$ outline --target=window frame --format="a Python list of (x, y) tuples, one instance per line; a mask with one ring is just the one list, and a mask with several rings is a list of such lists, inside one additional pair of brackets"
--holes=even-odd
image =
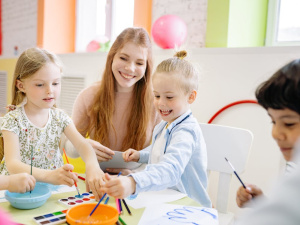
[(277, 41), (278, 29), (279, 18), (280, 10), (280, 6), (281, 0), (269, 0), (268, 5), (268, 9), (267, 28), (266, 35), (265, 46), (298, 46), (300, 45), (300, 41)]

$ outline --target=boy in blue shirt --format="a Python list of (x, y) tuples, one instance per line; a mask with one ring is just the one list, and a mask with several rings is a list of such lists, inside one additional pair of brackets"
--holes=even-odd
[(172, 58), (165, 60), (159, 64), (153, 76), (153, 90), (155, 97), (154, 104), (156, 109), (161, 116), (163, 121), (156, 126), (153, 132), (152, 140), (152, 144), (140, 152), (133, 149), (129, 149), (122, 154), (125, 161), (136, 161), (148, 164), (144, 171), (133, 173), (128, 176), (121, 176), (115, 179), (106, 174), (107, 181), (101, 190), (111, 196), (122, 199), (130, 195), (139, 193), (145, 191), (156, 191), (168, 188), (174, 189), (186, 194), (191, 198), (197, 201), (204, 207), (211, 207), (211, 202), (206, 191), (207, 185), (207, 155), (205, 142), (201, 130), (197, 121), (193, 116), (190, 107), (196, 98), (198, 85), (198, 73), (191, 63), (183, 59), (187, 54), (186, 51), (180, 51)]

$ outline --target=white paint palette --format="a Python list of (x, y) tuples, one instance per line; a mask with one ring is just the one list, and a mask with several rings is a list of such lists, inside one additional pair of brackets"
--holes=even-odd
[(82, 193), (79, 197), (78, 195), (67, 197), (68, 198), (58, 199), (59, 203), (63, 204), (69, 207), (71, 207), (82, 204), (88, 203), (95, 202), (95, 196), (94, 196), (91, 191), (90, 193)]

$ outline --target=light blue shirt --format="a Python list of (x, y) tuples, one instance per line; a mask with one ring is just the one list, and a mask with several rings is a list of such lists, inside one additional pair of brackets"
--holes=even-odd
[[(156, 191), (168, 188), (174, 189), (186, 194), (191, 198), (195, 200), (205, 207), (211, 207), (211, 202), (206, 190), (207, 186), (207, 158), (206, 145), (199, 125), (197, 121), (193, 116), (190, 110), (188, 111), (175, 120), (166, 128), (167, 130), (165, 137), (166, 142), (164, 152), (160, 162), (156, 164), (148, 164), (144, 170), (137, 173), (130, 174), (136, 182), (136, 190), (135, 194), (146, 191)], [(162, 120), (154, 129), (152, 139), (152, 144), (148, 147), (140, 151), (140, 158), (139, 162), (144, 163), (151, 163), (149, 155), (150, 155), (157, 137), (166, 126), (167, 122)]]

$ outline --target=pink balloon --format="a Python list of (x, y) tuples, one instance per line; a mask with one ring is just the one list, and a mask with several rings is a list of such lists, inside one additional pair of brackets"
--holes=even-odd
[(152, 35), (155, 42), (158, 46), (164, 49), (168, 49), (173, 48), (176, 46), (181, 46), (181, 44), (185, 41), (187, 34), (187, 28), (185, 23), (180, 17), (173, 15), (164, 15), (157, 19), (154, 23), (152, 27)]
[(96, 51), (101, 47), (99, 41), (95, 40), (92, 40), (87, 46), (86, 51), (88, 52), (92, 52)]

